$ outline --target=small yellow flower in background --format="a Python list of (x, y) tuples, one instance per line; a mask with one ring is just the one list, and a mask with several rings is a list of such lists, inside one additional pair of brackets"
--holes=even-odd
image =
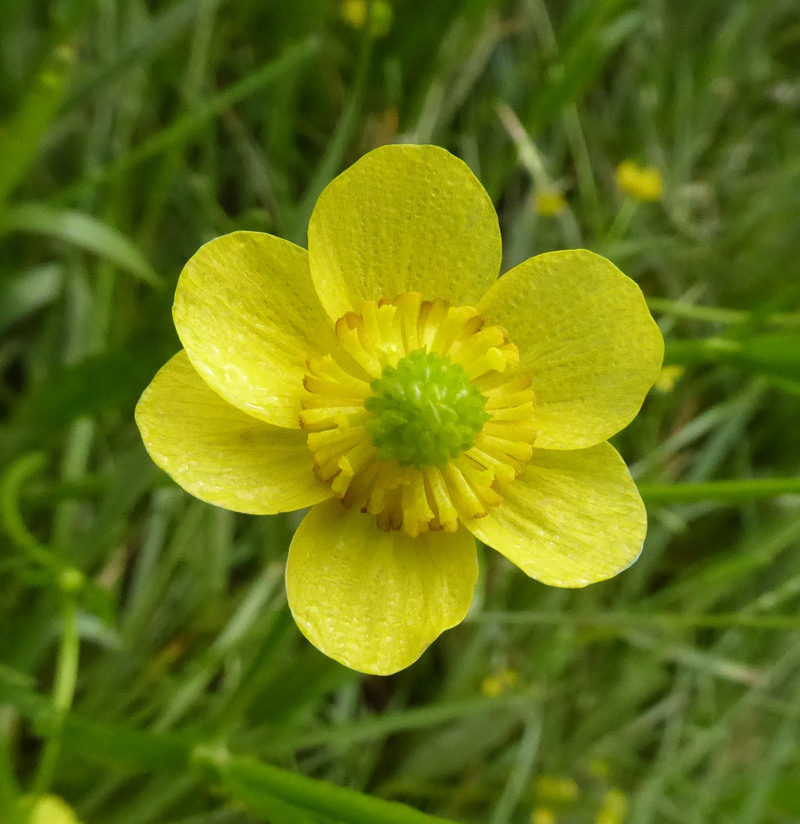
[(548, 217), (556, 216), (565, 210), (567, 203), (565, 197), (561, 191), (554, 189), (544, 189), (536, 192), (534, 196), (534, 208), (537, 214), (541, 216)]
[(606, 793), (604, 797), (595, 819), (595, 824), (622, 824), (627, 814), (628, 806), (628, 802), (626, 794), (621, 790), (617, 788), (611, 788)]
[(34, 798), (26, 797), (20, 801), (21, 811), (28, 814), (27, 824), (81, 824), (73, 809), (57, 796), (53, 795), (45, 795)]
[(564, 802), (573, 801), (577, 799), (579, 795), (579, 788), (576, 782), (570, 777), (562, 776), (541, 775), (537, 777), (535, 784), (535, 790), (538, 797), (542, 800), (550, 802)]
[(618, 186), (623, 192), (640, 201), (655, 201), (661, 198), (663, 191), (663, 179), (660, 171), (655, 167), (643, 167), (630, 160), (626, 160), (619, 164), (616, 170), (616, 177)]
[(343, 0), (340, 9), (341, 16), (350, 26), (356, 29), (363, 29), (367, 23), (368, 18), (370, 22), (370, 33), (373, 37), (380, 38), (385, 37), (390, 31), (393, 20), (393, 8), (386, 0), (373, 0), (370, 18), (369, 0)]
[(662, 368), (657, 377), (654, 386), (659, 392), (668, 393), (672, 391), (679, 380), (683, 375), (685, 371), (685, 367), (681, 365), (670, 365)]
[(485, 190), (464, 163), (438, 146), (394, 145), (376, 148), (326, 186), (310, 218), (308, 251), (269, 234), (237, 232), (206, 243), (187, 263), (177, 285), (173, 314), (183, 349), (160, 370), (136, 406), (137, 423), (151, 458), (189, 492), (210, 503), (249, 514), (271, 514), (310, 506), (291, 543), (286, 571), (288, 604), (302, 633), (325, 654), (363, 673), (389, 674), (412, 664), (440, 633), (464, 620), (478, 575), (475, 537), (504, 554), (530, 576), (553, 586), (578, 587), (609, 578), (637, 559), (646, 529), (645, 508), (625, 464), (607, 440), (635, 417), (662, 364), (663, 340), (637, 285), (603, 257), (583, 250), (546, 253), (516, 266), (500, 278), (501, 240), (497, 216)]
[(552, 809), (545, 807), (536, 807), (532, 812), (530, 820), (530, 824), (556, 824), (557, 820), (556, 814)]
[(500, 695), (518, 684), (518, 675), (516, 671), (509, 669), (503, 669), (496, 673), (485, 677), (481, 684), (481, 690), (482, 694), (488, 697), (494, 697)]

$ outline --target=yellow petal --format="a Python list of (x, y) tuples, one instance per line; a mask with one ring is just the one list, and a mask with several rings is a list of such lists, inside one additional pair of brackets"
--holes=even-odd
[(189, 260), (179, 279), (173, 312), (176, 328), (191, 362), (210, 386), (232, 404), (250, 414), (279, 426), (299, 428), (300, 402), (305, 393), (303, 382), (308, 356), (328, 352), (336, 344), (332, 327), (317, 297), (309, 274), (307, 252), (291, 243), (267, 234), (252, 232), (236, 232), (208, 242)]
[(592, 446), (609, 438), (633, 420), (660, 370), (664, 348), (662, 335), (650, 314), (638, 285), (605, 259), (584, 249), (546, 253), (530, 259), (503, 275), (477, 306), (487, 323), (503, 325), (508, 331), (510, 340), (519, 347), (522, 368), (530, 374), (536, 398), (537, 447), (547, 449), (572, 449)]
[(416, 290), (429, 299), (440, 296), (455, 304), (474, 304), (498, 276), (501, 258), (501, 242), (498, 221), (491, 200), (466, 164), (438, 146), (389, 145), (371, 151), (329, 184), (322, 193), (311, 217), (308, 232), (311, 274), (327, 313), (334, 319), (359, 308), (367, 300), (391, 299), (400, 294)]
[(611, 445), (604, 443), (588, 449), (565, 451), (535, 450), (521, 477), (503, 489), (504, 500), (484, 517), (467, 523), (467, 527), (481, 540), (501, 553), (532, 577), (552, 586), (579, 587), (612, 577), (633, 563), (640, 553), (646, 530), (646, 512), (640, 496), (623, 460)]
[(379, 530), (374, 517), (344, 507), (334, 499), (315, 506), (300, 525), (291, 544), (286, 574), (288, 603), (301, 631), (320, 651), (355, 670), (384, 676), (409, 666), (445, 630), (461, 622), (469, 608), (477, 576), (476, 548), (473, 537), (464, 528), (454, 533), (428, 532), (413, 539), (398, 531)]
[(154, 462), (168, 473), (179, 485), (200, 499), (231, 510), (256, 514), (269, 514), (306, 507), (330, 497), (330, 487), (317, 479), (313, 470), (313, 457), (305, 442), (305, 433), (273, 426), (248, 415), (228, 403), (208, 387), (191, 365), (185, 353), (180, 351), (160, 370), (142, 396), (136, 408), (136, 420), (146, 447)]

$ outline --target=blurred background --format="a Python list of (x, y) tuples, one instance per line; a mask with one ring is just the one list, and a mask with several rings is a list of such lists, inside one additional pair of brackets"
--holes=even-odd
[[(313, 824), (317, 822), (423, 822), (412, 810), (378, 804), (359, 813), (325, 807), (328, 784), (290, 782), (305, 775), (454, 821), (496, 824), (800, 822), (800, 649), (800, 10), (796, 0), (396, 0), (369, 4), (352, 0), (3, 0), (0, 32), (0, 821), (20, 824), (39, 795), (38, 824)], [(285, 604), (282, 566), (298, 516), (243, 517), (193, 500), (150, 463), (133, 422), (134, 403), (159, 366), (179, 348), (169, 310), (181, 266), (204, 241), (235, 229), (265, 230), (304, 245), (308, 217), (321, 188), (366, 150), (392, 141), (438, 143), (468, 161), (500, 212), (506, 269), (539, 251), (580, 246), (605, 254), (640, 284), (668, 341), (666, 367), (637, 420), (615, 439), (648, 503), (650, 529), (642, 558), (618, 578), (577, 592), (546, 588), (487, 551), (471, 613), (408, 670), (388, 678), (361, 677), (319, 654), (299, 634)]]

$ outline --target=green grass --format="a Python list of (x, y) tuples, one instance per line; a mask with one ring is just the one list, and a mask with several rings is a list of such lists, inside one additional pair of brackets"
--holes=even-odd
[[(390, 35), (374, 43), (341, 21), (334, 1), (172, 0), (11, 0), (0, 15), (0, 410), (0, 821), (20, 824), (15, 797), (49, 788), (72, 804), (86, 824), (288, 824), (434, 821), (527, 824), (535, 807), (549, 807), (563, 824), (593, 823), (609, 788), (626, 793), (629, 824), (786, 824), (800, 820), (800, 329), (800, 267), (797, 250), (800, 195), (800, 21), (795, 0), (640, 0), (396, 1)], [(145, 454), (131, 416), (138, 394), (178, 344), (169, 313), (177, 273), (201, 243), (238, 227), (266, 231), (303, 243), (309, 213), (323, 185), (366, 150), (389, 140), (438, 143), (466, 159), (500, 211), (506, 268), (539, 251), (580, 245), (608, 256), (641, 285), (666, 336), (668, 361), (686, 367), (672, 391), (651, 393), (639, 418), (615, 439), (649, 501), (650, 529), (642, 558), (618, 578), (577, 592), (546, 588), (487, 550), (472, 612), (408, 670), (386, 679), (361, 677), (322, 656), (302, 639), (285, 606), (282, 565), (298, 516), (242, 517), (194, 501), (157, 470)], [(626, 157), (659, 166), (666, 180), (663, 200), (631, 208), (614, 186), (614, 168)], [(531, 204), (534, 184), (546, 179), (563, 185), (570, 209), (555, 219), (536, 216)], [(580, 790), (574, 799), (549, 800), (537, 777), (571, 777)], [(484, 695), (483, 679), (508, 667), (518, 676), (500, 695)]]

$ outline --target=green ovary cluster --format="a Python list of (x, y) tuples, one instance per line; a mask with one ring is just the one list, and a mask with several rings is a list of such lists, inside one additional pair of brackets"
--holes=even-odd
[(422, 468), (434, 466), (444, 469), (450, 461), (472, 446), (476, 437), (490, 416), (485, 410), (486, 399), (460, 365), (451, 363), (450, 359), (419, 348), (401, 359), (395, 368), (388, 364), (371, 384), (374, 395), (365, 402), (365, 407), (373, 416), (365, 426), (381, 460), (397, 460), (401, 465)]

